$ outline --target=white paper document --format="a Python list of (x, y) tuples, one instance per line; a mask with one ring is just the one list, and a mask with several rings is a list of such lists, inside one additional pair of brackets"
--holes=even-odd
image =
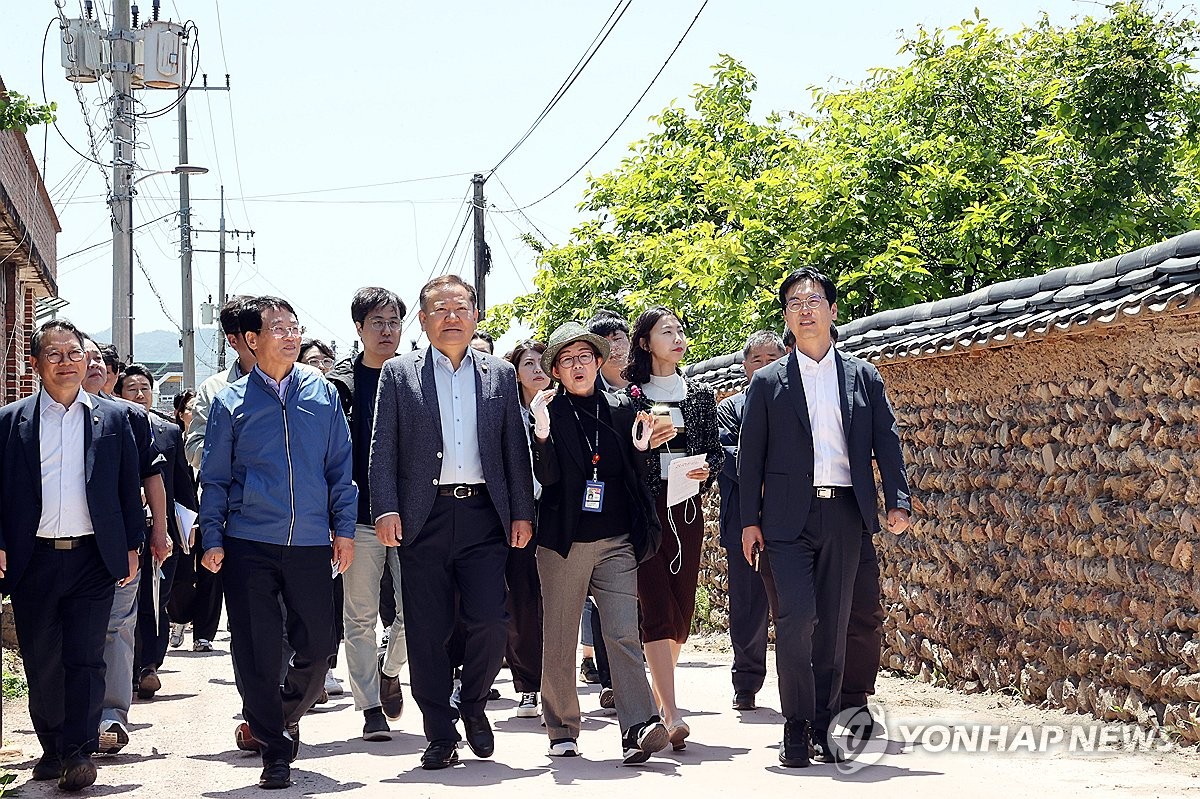
[(182, 554), (189, 554), (192, 547), (192, 529), (195, 524), (198, 517), (197, 513), (176, 502), (174, 507), (180, 534)]
[(687, 473), (706, 464), (706, 456), (701, 454), (691, 456), (681, 457), (670, 462), (667, 483), (667, 502), (668, 508), (699, 494), (700, 481), (689, 479)]

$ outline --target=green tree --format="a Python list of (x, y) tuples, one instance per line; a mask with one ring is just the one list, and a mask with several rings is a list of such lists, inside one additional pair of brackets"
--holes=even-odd
[(1096, 259), (1158, 240), (1194, 226), (1198, 213), (1200, 96), (1192, 79), (1194, 21), (1125, 1), (1064, 28), (1042, 20), (1014, 34), (1005, 34), (978, 15), (947, 31), (919, 29), (901, 47), (910, 59), (900, 67), (873, 70), (859, 85), (815, 92), (812, 111), (752, 119), (753, 74), (733, 58), (722, 56), (711, 84), (696, 86), (692, 112), (671, 105), (654, 120), (656, 129), (611, 172), (590, 178), (580, 210), (587, 215), (565, 244), (541, 251), (535, 292), (493, 309), (488, 325), (501, 331), (514, 316), (527, 320), (541, 336), (566, 319), (584, 318), (599, 307), (614, 307), (632, 316), (655, 301), (676, 307), (689, 325), (694, 360), (732, 350), (753, 329), (781, 325), (773, 290), (788, 269), (811, 262), (826, 266), (839, 283), (841, 319), (958, 294), (1000, 280)]
[(0, 92), (0, 131), (9, 130), (16, 130), (24, 134), (30, 126), (42, 124), (49, 124), (55, 120), (56, 104), (52, 102), (47, 105), (32, 103), (28, 97), (12, 91)]

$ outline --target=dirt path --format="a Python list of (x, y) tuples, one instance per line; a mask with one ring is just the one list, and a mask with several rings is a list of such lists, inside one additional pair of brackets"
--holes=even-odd
[[(302, 750), (293, 770), (294, 786), (276, 796), (460, 796), (470, 786), (472, 797), (569, 795), (613, 798), (632, 789), (647, 797), (743, 797), (762, 790), (769, 797), (802, 789), (808, 796), (865, 798), (906, 795), (993, 797), (1004, 799), (1026, 796), (1151, 797), (1200, 796), (1200, 758), (1194, 750), (1162, 752), (1107, 745), (1094, 752), (1072, 751), (1065, 745), (1030, 753), (1016, 735), (1027, 724), (1036, 744), (1062, 727), (1069, 742), (1072, 724), (1087, 734), (1091, 720), (1028, 707), (1013, 698), (990, 695), (966, 696), (906, 679), (883, 677), (878, 688), (889, 736), (873, 740), (859, 762), (842, 769), (826, 764), (800, 770), (779, 768), (776, 758), (781, 727), (775, 683), (771, 677), (759, 697), (765, 707), (742, 714), (730, 709), (729, 655), (715, 638), (688, 644), (681, 661), (679, 691), (694, 733), (685, 751), (654, 758), (643, 767), (621, 767), (616, 717), (598, 709), (596, 686), (579, 685), (585, 715), (580, 758), (564, 760), (546, 757), (547, 738), (537, 719), (516, 719), (513, 693), (505, 671), (498, 686), (504, 697), (488, 707), (497, 734), (496, 755), (492, 761), (478, 761), (464, 747), (461, 766), (431, 773), (418, 767), (425, 743), (415, 705), (407, 708), (390, 743), (366, 743), (360, 739), (362, 718), (348, 693), (307, 716), (301, 726)], [(151, 702), (134, 702), (131, 744), (119, 756), (99, 756), (99, 783), (83, 795), (235, 798), (265, 795), (254, 787), (260, 768), (258, 757), (236, 751), (232, 741), (240, 707), (229, 670), (228, 637), (222, 632), (211, 655), (172, 649), (162, 674), (163, 692)], [(53, 784), (26, 782), (37, 750), (24, 702), (8, 701), (4, 708), (5, 745), (18, 750), (4, 767), (17, 772), (20, 797), (60, 795)], [(998, 751), (1001, 737), (1019, 751)], [(970, 735), (975, 734), (974, 753), (948, 750), (970, 748)]]

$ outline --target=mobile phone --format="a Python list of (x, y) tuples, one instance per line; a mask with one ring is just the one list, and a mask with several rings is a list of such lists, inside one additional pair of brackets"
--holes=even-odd
[(753, 567), (756, 572), (759, 572), (761, 548), (757, 541), (752, 547), (752, 553)]
[(335, 578), (338, 576), (340, 568), (340, 561), (335, 560), (331, 562), (331, 577)]

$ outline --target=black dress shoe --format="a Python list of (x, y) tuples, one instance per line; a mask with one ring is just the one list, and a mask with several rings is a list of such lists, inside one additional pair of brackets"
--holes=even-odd
[(386, 717), (394, 721), (401, 717), (404, 707), (404, 697), (400, 681), (398, 676), (390, 677), (382, 672), (385, 656), (381, 655), (379, 661), (380, 693), (380, 700), (382, 709)]
[(756, 700), (755, 693), (750, 691), (736, 691), (732, 703), (732, 708), (741, 711), (747, 711), (756, 709)]
[(458, 756), (456, 742), (434, 741), (429, 744), (421, 758), (421, 765), (423, 769), (430, 770), (443, 769), (449, 767), (458, 762)]
[(860, 741), (865, 742), (874, 736), (879, 726), (866, 705), (843, 708), (839, 718), (846, 718), (844, 725), (848, 732), (852, 741)]
[(96, 781), (97, 771), (89, 756), (77, 756), (64, 759), (61, 773), (59, 777), (58, 786), (60, 790), (71, 792), (80, 790), (92, 785)]
[(810, 724), (806, 721), (786, 721), (784, 727), (784, 733), (779, 752), (779, 761), (783, 766), (793, 768), (804, 768), (810, 766)]
[(44, 753), (33, 767), (31, 779), (35, 781), (44, 781), (57, 779), (61, 776), (63, 769), (62, 759), (56, 754)]
[(290, 767), (287, 762), (276, 762), (264, 766), (257, 785), (263, 789), (282, 789), (291, 786)]
[(300, 745), (300, 739), (299, 724), (295, 723), (286, 726), (286, 731), (291, 739), (291, 756), (289, 762), (294, 762), (298, 756)]
[(818, 762), (827, 763), (842, 763), (847, 761), (848, 757), (842, 747), (830, 738), (827, 731), (813, 729), (811, 734), (813, 747), (815, 751), (815, 758)]
[(494, 735), (486, 715), (480, 714), (479, 716), (463, 718), (466, 741), (475, 755), (480, 758), (490, 758), (494, 751)]

